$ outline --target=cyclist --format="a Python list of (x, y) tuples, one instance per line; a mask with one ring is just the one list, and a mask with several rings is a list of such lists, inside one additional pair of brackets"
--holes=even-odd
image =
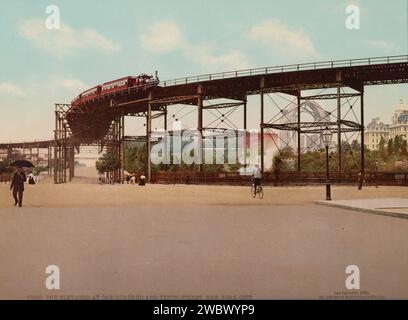
[(258, 164), (256, 164), (254, 170), (253, 168), (252, 177), (254, 180), (254, 184), (255, 190), (259, 190), (257, 189), (261, 186), (262, 174), (261, 170)]

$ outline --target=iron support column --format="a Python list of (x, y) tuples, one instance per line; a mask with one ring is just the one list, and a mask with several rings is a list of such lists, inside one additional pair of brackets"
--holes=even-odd
[(246, 172), (247, 164), (247, 97), (245, 97), (245, 99), (243, 107), (244, 117), (243, 122), (243, 126), (245, 138), (244, 143), (244, 167)]
[(48, 170), (48, 175), (50, 178), (51, 174), (51, 147), (52, 146), (48, 145), (47, 150), (47, 154)]
[(73, 138), (70, 138), (69, 149), (69, 157), (68, 161), (69, 171), (69, 182), (71, 182), (74, 176), (75, 164), (75, 152), (74, 145), (72, 139)]
[(164, 110), (164, 130), (167, 131), (167, 118), (168, 114), (167, 105)]
[(120, 175), (121, 183), (124, 184), (125, 180), (124, 174), (125, 156), (125, 132), (125, 116), (123, 112), (122, 112), (121, 116), (120, 135), (120, 146), (121, 166), (121, 170)]
[(264, 126), (263, 128), (264, 122), (264, 92), (262, 88), (261, 90), (261, 129), (261, 153), (261, 171), (264, 172)]
[(337, 139), (338, 137), (337, 145), (338, 143), (338, 168), (340, 173), (342, 173), (342, 148), (341, 129), (341, 87), (340, 83), (337, 87), (337, 120), (338, 134)]
[(203, 172), (203, 121), (203, 103), (202, 88), (201, 85), (198, 89), (198, 123), (197, 127), (200, 134), (198, 140), (199, 138), (198, 144), (199, 154), (198, 159), (200, 160), (199, 167), (199, 172)]
[(365, 169), (365, 135), (364, 137), (365, 132), (365, 128), (364, 109), (364, 87), (363, 85), (361, 92), (361, 138), (361, 153), (360, 166), (361, 170), (363, 173), (364, 175)]
[(150, 100), (148, 104), (148, 108), (146, 128), (147, 138), (147, 180), (150, 184), (151, 182), (152, 175), (151, 168), (151, 137), (152, 115), (151, 102), (152, 98), (150, 93)]
[(168, 113), (167, 106), (165, 106), (164, 111), (163, 118), (164, 116), (164, 135), (164, 154), (165, 154), (163, 158), (164, 160), (165, 158), (166, 162), (164, 165), (164, 166), (166, 172), (168, 168), (168, 164), (170, 160), (170, 159), (167, 158), (168, 150), (169, 152), (168, 148), (169, 140), (170, 138), (167, 131), (168, 127), (167, 120)]
[(301, 171), (301, 92), (300, 89), (297, 95), (297, 120), (298, 124), (297, 137), (297, 158), (298, 156), (297, 163), (297, 169), (298, 175)]
[(326, 151), (326, 201), (331, 201), (331, 186), (330, 177), (329, 160), (329, 146), (327, 146), (325, 147)]
[(59, 112), (55, 111), (55, 122), (54, 141), (54, 173), (54, 184), (57, 184), (58, 182), (58, 113)]
[(67, 133), (66, 128), (64, 123), (63, 128), (63, 183), (66, 183), (67, 181), (67, 140), (66, 142), (67, 137)]

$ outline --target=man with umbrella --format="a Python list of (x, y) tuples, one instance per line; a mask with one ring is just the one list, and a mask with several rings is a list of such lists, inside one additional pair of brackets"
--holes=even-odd
[(24, 172), (23, 167), (33, 167), (33, 166), (30, 162), (21, 160), (20, 161), (16, 161), (11, 164), (11, 166), (13, 166), (18, 167), (16, 171), (13, 175), (10, 187), (10, 189), (13, 193), (13, 197), (15, 201), (15, 206), (19, 205), (19, 207), (22, 207), (24, 188), (24, 184), (26, 180), (26, 176)]

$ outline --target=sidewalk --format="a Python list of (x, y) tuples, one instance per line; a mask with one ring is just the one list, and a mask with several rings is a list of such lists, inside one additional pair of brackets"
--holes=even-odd
[(378, 198), (376, 199), (363, 199), (347, 200), (325, 201), (316, 201), (316, 204), (333, 207), (363, 212), (389, 216), (401, 218), (408, 218), (408, 199), (402, 198)]

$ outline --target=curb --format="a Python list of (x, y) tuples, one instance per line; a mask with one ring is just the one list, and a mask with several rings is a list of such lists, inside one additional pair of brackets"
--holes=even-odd
[(396, 213), (384, 211), (377, 209), (371, 209), (355, 207), (348, 205), (339, 204), (335, 203), (331, 203), (327, 201), (315, 201), (315, 204), (328, 207), (333, 207), (347, 210), (352, 211), (356, 211), (364, 213), (374, 214), (378, 215), (387, 216), (391, 217), (396, 218), (408, 219), (408, 214)]

